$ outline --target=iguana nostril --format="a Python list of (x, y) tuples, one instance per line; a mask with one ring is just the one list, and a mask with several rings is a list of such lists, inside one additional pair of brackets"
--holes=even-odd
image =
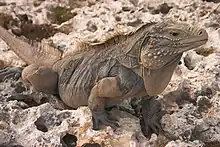
[(200, 36), (204, 38), (204, 40), (208, 40), (208, 34), (206, 30), (204, 29), (200, 29), (196, 31), (195, 34), (196, 36)]

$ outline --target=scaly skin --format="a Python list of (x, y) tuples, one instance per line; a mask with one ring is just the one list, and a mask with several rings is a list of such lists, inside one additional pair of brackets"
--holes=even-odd
[[(174, 70), (180, 60), (182, 53), (200, 46), (206, 43), (208, 38), (208, 34), (205, 30), (190, 26), (188, 24), (168, 22), (163, 23), (149, 24), (144, 25), (135, 31), (125, 35), (116, 35), (109, 39), (98, 44), (94, 44), (90, 45), (84, 44), (74, 53), (61, 58), (61, 55), (52, 49), (54, 56), (50, 57), (50, 51), (36, 49), (14, 37), (0, 26), (0, 36), (10, 47), (19, 56), (30, 65), (23, 70), (22, 77), (25, 81), (31, 83), (33, 87), (40, 91), (51, 93), (58, 93), (65, 104), (71, 107), (76, 108), (80, 106), (87, 105), (91, 110), (93, 114), (93, 129), (100, 129), (100, 124), (109, 125), (114, 128), (118, 126), (115, 120), (110, 119), (104, 108), (118, 103), (118, 102), (128, 98), (154, 96), (161, 93), (167, 86), (172, 76)], [(34, 58), (37, 53), (38, 58)], [(150, 127), (156, 127), (151, 124)]]

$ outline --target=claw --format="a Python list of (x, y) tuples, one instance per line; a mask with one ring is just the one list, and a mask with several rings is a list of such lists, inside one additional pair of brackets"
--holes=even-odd
[(113, 129), (115, 130), (116, 129), (120, 126), (119, 125), (115, 119), (109, 119), (111, 118), (110, 115), (109, 115), (104, 111), (94, 111), (93, 114), (93, 129), (95, 130), (99, 130), (101, 125), (109, 126)]
[(15, 80), (16, 80), (20, 77), (21, 77), (22, 68), (20, 67), (7, 67), (5, 68), (0, 70), (0, 79), (1, 81), (5, 81), (6, 79), (13, 78)]

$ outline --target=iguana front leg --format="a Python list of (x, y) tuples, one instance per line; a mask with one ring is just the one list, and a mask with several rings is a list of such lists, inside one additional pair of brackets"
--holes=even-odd
[(0, 70), (0, 77), (3, 78), (12, 77), (18, 75), (22, 75), (22, 80), (23, 78), (24, 83), (32, 85), (37, 91), (39, 91), (51, 94), (56, 94), (58, 93), (57, 89), (57, 85), (58, 77), (57, 73), (50, 69), (50, 68), (43, 66), (39, 66), (35, 64), (31, 64), (23, 69), (23, 72), (21, 68), (17, 67), (10, 67)]
[(156, 100), (155, 97), (152, 97), (148, 96), (147, 98), (143, 98), (141, 103), (142, 109), (142, 110), (141, 114), (143, 119), (144, 124), (144, 128), (143, 132), (147, 135), (151, 135), (153, 133), (159, 134), (160, 131), (162, 131), (161, 124), (160, 126), (160, 121), (162, 117), (162, 116), (166, 113), (162, 110), (160, 101)]
[(120, 84), (117, 79), (116, 77), (108, 77), (101, 80), (92, 88), (89, 98), (88, 102), (88, 106), (92, 112), (93, 116), (93, 129), (95, 130), (99, 129), (101, 124), (107, 125), (113, 127), (111, 128), (115, 128), (119, 126), (115, 120), (111, 120), (109, 117), (109, 116), (105, 111), (104, 109), (105, 105), (105, 101), (109, 98), (117, 98), (122, 96), (123, 94), (123, 93), (120, 89)]

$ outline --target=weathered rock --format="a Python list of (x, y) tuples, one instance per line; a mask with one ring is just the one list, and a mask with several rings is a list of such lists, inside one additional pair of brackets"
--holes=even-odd
[(172, 114), (166, 114), (163, 116), (161, 121), (162, 127), (165, 132), (167, 137), (171, 139), (175, 139), (188, 140), (192, 137), (192, 134), (196, 124), (202, 117), (201, 115), (197, 114), (196, 109), (192, 104), (186, 104), (183, 108), (179, 110), (179, 111)]
[(219, 136), (220, 134), (220, 113), (219, 105), (220, 107), (219, 93), (217, 93), (211, 100), (211, 106), (209, 109), (208, 113), (203, 114), (203, 119), (200, 120), (197, 124), (193, 132), (192, 139), (196, 139), (201, 140), (208, 146), (219, 146), (220, 144)]
[(190, 51), (188, 52), (187, 52), (184, 58), (184, 63), (186, 67), (190, 70), (193, 70), (202, 59), (202, 56), (197, 55), (194, 51)]
[(204, 145), (205, 144), (197, 140), (192, 142), (185, 142), (178, 140), (174, 141), (170, 141), (165, 147), (203, 147)]
[(220, 118), (215, 117), (211, 116), (213, 117), (208, 117), (202, 120), (203, 121), (197, 124), (193, 133), (193, 139), (195, 139), (195, 138), (203, 141), (208, 146), (220, 146), (220, 139), (219, 141), (220, 135)]
[(139, 146), (145, 146), (148, 142), (141, 132), (139, 128), (140, 128), (139, 123), (137, 118), (128, 114), (128, 113), (115, 110), (111, 112), (117, 114), (121, 127), (115, 132), (109, 127), (101, 131), (95, 131), (91, 129), (92, 122), (91, 121), (91, 114), (89, 109), (85, 107), (81, 107), (76, 110), (62, 110), (62, 111), (54, 109), (50, 104), (46, 103), (39, 106), (26, 109), (22, 109), (17, 106), (16, 102), (11, 102), (11, 101), (7, 104), (6, 108), (2, 108), (3, 105), (1, 103), (1, 119), (3, 118), (10, 117), (6, 120), (1, 120), (0, 127), (0, 138), (8, 138), (0, 141), (0, 145), (11, 145), (15, 144), (25, 146), (49, 146), (47, 145), (55, 146), (59, 146), (64, 143), (67, 144), (71, 142), (77, 144), (78, 146), (82, 146), (87, 143), (96, 143), (100, 145), (120, 146), (124, 145), (128, 146), (132, 144)]

